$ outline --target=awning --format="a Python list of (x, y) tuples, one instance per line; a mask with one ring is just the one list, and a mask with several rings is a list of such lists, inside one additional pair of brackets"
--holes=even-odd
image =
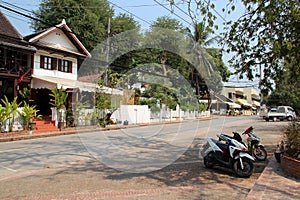
[(55, 87), (59, 88), (68, 89), (73, 89), (78, 88), (80, 91), (95, 92), (101, 91), (107, 94), (122, 95), (123, 95), (123, 91), (107, 87), (101, 87), (95, 83), (83, 82), (77, 80), (65, 79), (53, 77), (39, 76), (34, 75), (32, 76), (33, 78), (31, 84), (31, 88), (38, 89), (44, 88), (51, 89), (55, 88)]
[(238, 103), (226, 102), (231, 108), (241, 108), (241, 105), (237, 104)]
[(232, 101), (223, 95), (215, 95), (215, 96), (219, 101), (228, 105), (232, 108), (241, 108), (241, 105), (231, 102)]
[(243, 105), (248, 107), (252, 107), (252, 104), (248, 103), (247, 100), (241, 99), (236, 100)]
[(256, 106), (260, 106), (260, 102), (256, 101), (253, 101), (253, 104)]

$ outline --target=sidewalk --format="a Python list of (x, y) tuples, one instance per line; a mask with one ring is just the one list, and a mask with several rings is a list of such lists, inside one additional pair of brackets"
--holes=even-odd
[(296, 179), (284, 173), (280, 167), (280, 163), (277, 162), (273, 155), (269, 162), (251, 190), (248, 194), (246, 200), (270, 200), (268, 199), (277, 200), (300, 200), (300, 179), (296, 180)]

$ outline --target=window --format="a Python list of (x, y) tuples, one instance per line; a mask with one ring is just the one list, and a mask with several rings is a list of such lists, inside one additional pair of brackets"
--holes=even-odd
[(57, 70), (63, 72), (72, 73), (72, 63), (71, 61), (59, 59), (45, 56), (41, 56), (40, 68), (44, 69), (53, 70)]
[(53, 62), (51, 57), (43, 56), (39, 57), (41, 58), (40, 64), (40, 68), (45, 69), (52, 70), (54, 68), (53, 65), (54, 62)]
[(72, 73), (72, 62), (70, 61), (65, 60), (61, 60), (61, 70), (59, 71), (66, 72)]

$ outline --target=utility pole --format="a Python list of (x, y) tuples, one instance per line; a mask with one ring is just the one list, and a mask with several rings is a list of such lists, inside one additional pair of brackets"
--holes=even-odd
[(108, 34), (106, 46), (106, 61), (105, 74), (105, 78), (104, 83), (106, 87), (108, 84), (108, 72), (109, 62), (110, 46), (110, 25), (111, 27), (110, 15), (108, 18), (108, 25), (107, 34)]
[(263, 101), (262, 86), (261, 87), (262, 77), (262, 68), (261, 63), (259, 64), (260, 76), (259, 86), (260, 92), (260, 109), (262, 107)]

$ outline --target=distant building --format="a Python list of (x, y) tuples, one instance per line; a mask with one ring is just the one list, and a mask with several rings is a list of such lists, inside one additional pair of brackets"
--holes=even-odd
[(241, 109), (244, 110), (244, 114), (248, 114), (246, 115), (252, 114), (252, 111), (255, 110), (260, 107), (260, 97), (257, 91), (252, 87), (241, 87), (225, 86), (223, 89), (221, 94), (223, 95), (234, 102), (240, 105), (241, 105)]

